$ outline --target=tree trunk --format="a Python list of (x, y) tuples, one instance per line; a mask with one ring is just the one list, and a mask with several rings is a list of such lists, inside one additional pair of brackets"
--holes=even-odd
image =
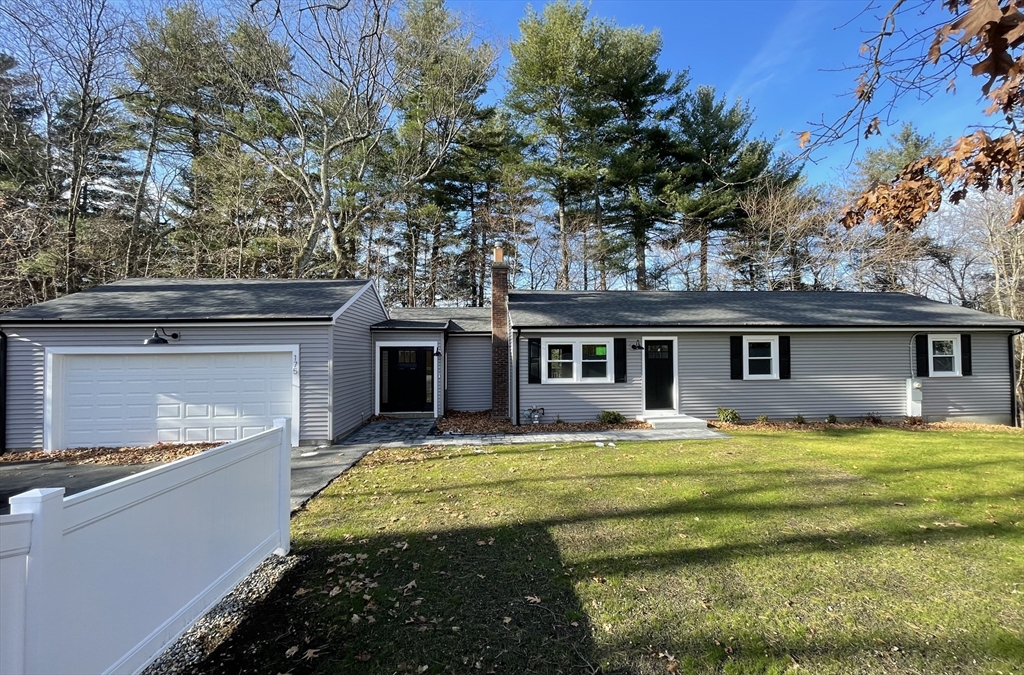
[(560, 269), (556, 285), (556, 290), (568, 290), (569, 286), (569, 279), (570, 259), (567, 220), (565, 205), (565, 195), (560, 193), (557, 208), (559, 236), (560, 236)]
[(703, 223), (700, 227), (700, 285), (698, 290), (707, 291), (709, 287), (708, 268), (710, 237), (709, 229)]
[(143, 169), (136, 192), (128, 243), (126, 249), (124, 276), (130, 278), (137, 274), (138, 268), (134, 250), (140, 235), (140, 226), (143, 206), (154, 159), (156, 152), (159, 127), (159, 119), (163, 109), (162, 104), (154, 111)]
[(646, 251), (647, 241), (642, 231), (634, 231), (634, 247), (636, 259), (636, 285), (638, 291), (644, 291), (649, 290), (646, 263)]

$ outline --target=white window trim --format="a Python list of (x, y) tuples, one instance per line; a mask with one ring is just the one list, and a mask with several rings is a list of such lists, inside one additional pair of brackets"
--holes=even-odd
[[(742, 357), (743, 365), (743, 380), (776, 380), (780, 379), (779, 372), (779, 335), (743, 335)], [(749, 371), (749, 344), (752, 342), (769, 342), (771, 346), (771, 358), (772, 372), (769, 374), (751, 374)]]
[[(928, 334), (928, 338), (927, 342), (929, 374), (930, 377), (962, 377), (961, 343), (959, 334)], [(952, 341), (953, 345), (953, 352), (954, 370), (951, 372), (939, 371), (935, 371), (933, 358), (934, 354), (932, 344), (936, 341)]]
[[(562, 338), (549, 337), (541, 339), (541, 384), (599, 384), (614, 383), (615, 366), (614, 361), (614, 338), (588, 338), (584, 337)], [(573, 378), (548, 378), (548, 344), (573, 344)], [(607, 367), (606, 376), (602, 378), (582, 378), (582, 348), (583, 344), (592, 345), (604, 345), (607, 349)]]

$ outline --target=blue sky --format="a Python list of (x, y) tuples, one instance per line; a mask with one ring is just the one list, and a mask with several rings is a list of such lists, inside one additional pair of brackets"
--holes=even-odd
[[(620, 25), (660, 30), (664, 43), (661, 66), (676, 71), (689, 68), (692, 84), (709, 84), (731, 99), (739, 96), (751, 103), (757, 117), (754, 133), (770, 137), (781, 133), (779, 148), (796, 152), (795, 133), (808, 128), (812, 121), (835, 118), (849, 107), (850, 99), (842, 95), (854, 87), (856, 73), (841, 68), (857, 64), (860, 45), (879, 24), (882, 2), (870, 9), (867, 0), (592, 0), (591, 14), (614, 20)], [(924, 133), (934, 133), (939, 139), (960, 136), (969, 126), (986, 123), (979, 100), (978, 83), (962, 73), (957, 95), (943, 94), (927, 102), (906, 98), (897, 108), (893, 126), (882, 130), (894, 133), (902, 121), (913, 121)], [(448, 0), (447, 5), (472, 19), (483, 34), (507, 41), (518, 38), (518, 23), (530, 3), (539, 10), (544, 3), (519, 0)], [(807, 174), (814, 183), (835, 180), (866, 145), (861, 142), (859, 150), (852, 144), (837, 145), (815, 154), (818, 163), (807, 166)], [(504, 68), (510, 59), (506, 49), (499, 64)], [(499, 95), (504, 82), (494, 84)], [(932, 15), (932, 22), (947, 15)]]

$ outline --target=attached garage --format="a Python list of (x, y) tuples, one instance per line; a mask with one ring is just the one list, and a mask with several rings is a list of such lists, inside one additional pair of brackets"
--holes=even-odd
[(374, 379), (368, 364), (372, 325), (388, 318), (373, 282), (357, 280), (132, 279), (109, 284), (0, 315), (0, 337), (8, 345), (2, 386), (6, 392), (0, 450), (134, 445), (161, 442), (224, 441), (243, 438), (273, 425), (274, 418), (290, 416), (295, 445), (321, 445), (339, 439), (368, 419), (374, 412)]
[[(273, 425), (274, 418), (288, 416), (299, 420), (298, 374), (292, 370), (298, 359), (298, 347), (273, 347), (161, 349), (159, 354), (148, 348), (92, 353), (88, 350), (50, 351), (51, 395), (47, 403), (45, 428), (51, 435), (45, 446), (56, 449), (89, 445), (122, 446), (170, 442), (231, 441), (254, 435)], [(293, 444), (298, 444), (298, 425), (293, 425)]]

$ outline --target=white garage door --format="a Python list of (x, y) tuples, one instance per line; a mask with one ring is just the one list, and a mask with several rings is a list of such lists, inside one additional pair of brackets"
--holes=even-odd
[(292, 353), (288, 352), (252, 353), (73, 354), (61, 356), (59, 402), (54, 401), (54, 423), (59, 429), (54, 449), (93, 446), (122, 446), (166, 442), (231, 441), (254, 435), (272, 426), (274, 418), (293, 415)]

